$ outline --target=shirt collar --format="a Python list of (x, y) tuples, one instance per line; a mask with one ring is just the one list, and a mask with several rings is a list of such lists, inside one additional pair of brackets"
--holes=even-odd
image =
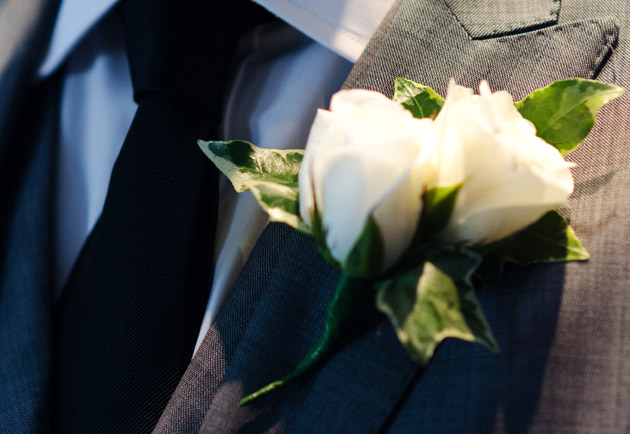
[[(356, 61), (391, 6), (394, 0), (369, 1), (365, 0), (253, 0), (308, 36), (350, 61)], [(47, 54), (39, 70), (39, 76), (44, 77), (53, 73), (64, 61), (87, 32), (116, 4), (119, 0), (62, 0)]]
[(62, 0), (56, 20), (50, 44), (45, 58), (40, 67), (38, 73), (40, 77), (45, 77), (53, 73), (64, 61), (83, 37), (119, 0)]
[(253, 0), (267, 9), (308, 36), (350, 61), (355, 62), (367, 45), (372, 36), (395, 0), (377, 0), (373, 1), (365, 0)]

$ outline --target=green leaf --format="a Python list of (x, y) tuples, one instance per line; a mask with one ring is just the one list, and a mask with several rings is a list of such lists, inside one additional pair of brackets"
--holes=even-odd
[(424, 240), (426, 235), (436, 234), (446, 226), (452, 212), (458, 194), (463, 184), (463, 183), (455, 185), (435, 188), (427, 191), (423, 194), (423, 207), (417, 239), (419, 241)]
[(410, 111), (415, 118), (435, 118), (441, 109), (444, 103), (444, 99), (429, 87), (421, 85), (405, 78), (399, 77), (395, 79), (395, 91), (393, 100), (401, 103), (406, 109)]
[(493, 336), (484, 314), (476, 298), (470, 279), (481, 259), (478, 254), (468, 250), (442, 249), (427, 251), (424, 262), (414, 268), (398, 274), (378, 287), (377, 294), (377, 308), (388, 316), (400, 341), (415, 361), (422, 365), (427, 365), (434, 353), (436, 348), (445, 338), (456, 338), (485, 345), (493, 351), (498, 352), (499, 348)]
[(507, 262), (523, 266), (539, 263), (545, 263), (575, 261), (581, 261), (589, 259), (589, 254), (577, 237), (575, 233), (564, 217), (554, 210), (547, 213), (537, 222), (506, 240), (483, 248), (484, 261), (475, 275), (489, 288), (497, 288), (505, 265)]
[(548, 86), (535, 91), (521, 101), (514, 104), (524, 118), (530, 120), (536, 127), (538, 136), (558, 149), (564, 156), (579, 145), (586, 137), (594, 125), (598, 111), (605, 104), (623, 94), (624, 90), (616, 85), (590, 80), (573, 78), (555, 82)]
[(384, 245), (379, 227), (377, 223), (373, 217), (369, 217), (365, 224), (362, 234), (350, 252), (343, 268), (348, 274), (364, 278), (376, 276), (383, 271), (384, 257)]
[(239, 407), (248, 403), (270, 392), (283, 387), (314, 369), (340, 342), (345, 335), (344, 333), (354, 324), (361, 323), (371, 317), (374, 312), (373, 305), (373, 294), (364, 280), (358, 279), (344, 273), (337, 284), (334, 292), (329, 302), (328, 310), (323, 331), (317, 341), (292, 372), (284, 377), (243, 398), (239, 403)]
[(204, 153), (208, 156), (221, 172), (227, 176), (237, 192), (251, 191), (261, 207), (269, 216), (271, 221), (283, 222), (303, 232), (311, 233), (300, 217), (299, 210), (299, 198), (298, 176), (304, 150), (282, 150), (261, 148), (245, 141), (205, 141), (199, 140), (198, 144)]

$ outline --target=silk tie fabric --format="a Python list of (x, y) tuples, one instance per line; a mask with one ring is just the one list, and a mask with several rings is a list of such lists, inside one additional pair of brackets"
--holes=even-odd
[(190, 360), (206, 300), (212, 270), (211, 259), (216, 217), (217, 173), (195, 144), (198, 138), (215, 136), (224, 88), (234, 48), (243, 29), (267, 15), (256, 9), (248, 13), (249, 4), (242, 1), (217, 6), (205, 1), (178, 2), (172, 1), (123, 0), (120, 7), (136, 101), (139, 106), (114, 168), (102, 214), (79, 256), (57, 306), (55, 320), (55, 426), (59, 433), (143, 433), (152, 429)]

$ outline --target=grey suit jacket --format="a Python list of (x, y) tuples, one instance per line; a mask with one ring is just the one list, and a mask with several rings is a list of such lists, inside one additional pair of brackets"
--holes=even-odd
[[(626, 216), (630, 210), (628, 158), (630, 99), (626, 95), (605, 108), (588, 140), (568, 158), (579, 165), (574, 171), (577, 187), (566, 213), (593, 257), (589, 262), (508, 268), (502, 287), (492, 292), (479, 287), (478, 295), (503, 351), (499, 356), (468, 342), (446, 340), (427, 369), (418, 369), (399, 345), (390, 325), (384, 318), (359, 335), (308, 378), (246, 407), (235, 407), (240, 398), (291, 370), (322, 330), (327, 300), (339, 274), (320, 259), (312, 239), (270, 223), (235, 287), (233, 293), (173, 397), (154, 433), (203, 432), (382, 433), (414, 433), (627, 432), (630, 428), (630, 342), (629, 227)], [(402, 0), (396, 3), (348, 78), (345, 86), (374, 89), (392, 96), (394, 77), (404, 76), (430, 86), (444, 95), (450, 77), (474, 89), (482, 78), (489, 80), (492, 89), (507, 89), (519, 100), (535, 89), (566, 77), (596, 78), (628, 88), (630, 41), (623, 32), (630, 22), (630, 3), (612, 0), (509, 0), (500, 2), (456, 0)]]
[[(578, 185), (567, 212), (576, 231), (593, 256), (589, 262), (508, 268), (502, 287), (493, 292), (480, 288), (478, 294), (503, 352), (499, 356), (472, 344), (447, 339), (427, 369), (420, 369), (407, 357), (384, 316), (359, 333), (309, 377), (241, 409), (235, 405), (245, 395), (290, 371), (316, 339), (322, 328), (328, 299), (339, 273), (320, 258), (312, 239), (275, 223), (267, 227), (224, 306), (155, 428), (155, 433), (250, 433), (273, 432), (307, 433), (602, 432), (627, 432), (630, 427), (630, 331), (629, 294), (630, 260), (626, 255), (630, 234), (625, 222), (630, 207), (628, 157), (630, 101), (626, 95), (605, 107), (591, 136), (569, 158), (579, 164), (574, 173)], [(450, 76), (472, 88), (486, 78), (493, 89), (507, 89), (518, 98), (557, 79), (576, 76), (601, 79), (628, 88), (630, 44), (624, 32), (630, 22), (630, 5), (623, 0), (505, 0), (501, 2), (461, 0), (398, 0), (349, 77), (345, 86), (375, 89), (391, 96), (395, 76), (404, 76), (430, 86), (444, 95)], [(2, 102), (0, 173), (5, 184), (0, 215), (3, 249), (0, 253), (0, 433), (47, 432), (50, 291), (48, 252), (53, 151), (43, 138), (54, 134), (54, 109), (30, 113), (20, 96), (20, 84), (5, 85), (17, 65), (23, 65), (22, 74), (34, 71), (34, 55), (20, 58), (20, 51), (0, 51), (0, 89), (38, 128), (29, 131), (27, 122), (12, 126), (10, 104)], [(0, 3), (0, 18), (21, 16), (19, 11), (53, 3), (33, 0), (5, 0)], [(27, 130), (28, 135), (11, 141), (11, 150), (21, 146), (19, 166), (6, 150), (6, 130), (14, 137)], [(45, 96), (54, 91), (38, 89)]]

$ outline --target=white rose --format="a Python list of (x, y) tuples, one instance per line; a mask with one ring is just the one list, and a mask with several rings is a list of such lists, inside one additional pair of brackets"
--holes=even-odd
[(463, 182), (450, 219), (441, 236), (447, 242), (471, 245), (487, 244), (504, 238), (535, 222), (550, 210), (566, 204), (566, 200), (573, 190), (573, 180), (570, 170), (571, 164), (566, 162), (557, 149), (536, 136), (536, 130), (532, 123), (522, 117), (514, 106), (511, 95), (504, 91), (492, 93), (486, 81), (480, 83), (480, 95), (473, 95), (473, 91), (451, 82), (446, 101), (434, 123), (441, 137), (440, 150), (434, 158), (438, 169), (437, 186), (447, 186)]
[(311, 227), (313, 213), (316, 208), (321, 218), (327, 247), (332, 256), (344, 267), (349, 254), (361, 236), (368, 218), (373, 215), (379, 229), (384, 248), (382, 270), (372, 270), (375, 274), (391, 266), (408, 247), (416, 230), (422, 208), (421, 196), (423, 191), (425, 166), (436, 137), (430, 120), (417, 120), (399, 104), (376, 92), (356, 89), (340, 91), (332, 97), (330, 111), (319, 110), (312, 126), (299, 176), (301, 218)]

